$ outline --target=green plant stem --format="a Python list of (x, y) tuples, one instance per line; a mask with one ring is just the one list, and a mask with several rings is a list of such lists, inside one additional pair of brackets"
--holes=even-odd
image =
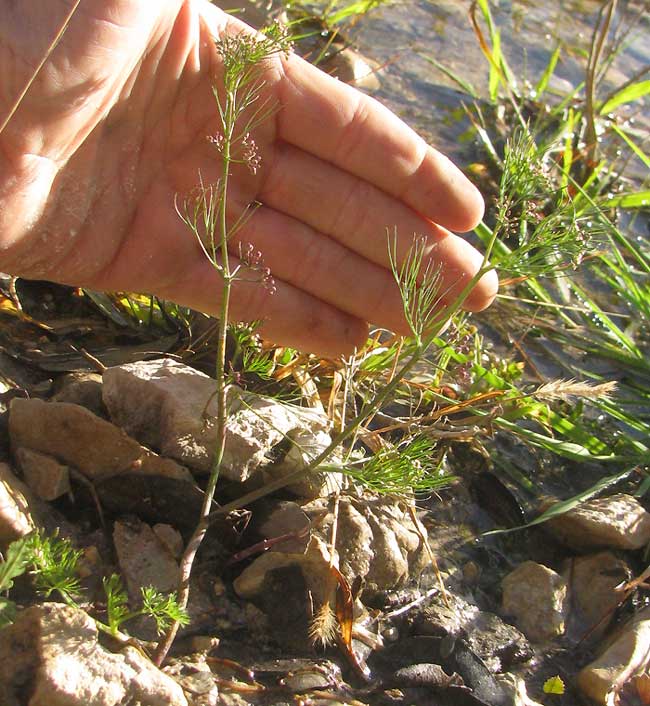
[[(229, 175), (231, 161), (231, 147), (236, 120), (236, 91), (227, 93), (223, 119), (224, 135), (222, 158), (222, 175), (219, 185), (219, 237), (218, 248), (221, 260), (220, 267), (223, 285), (220, 309), (216, 359), (215, 364), (217, 409), (215, 453), (204, 495), (198, 523), (188, 542), (180, 562), (180, 575), (178, 593), (178, 603), (184, 611), (187, 607), (189, 599), (191, 573), (196, 555), (204, 539), (210, 524), (209, 518), (225, 450), (225, 431), (227, 411), (227, 395), (225, 369), (226, 348), (231, 290), (234, 277), (230, 270), (228, 252), (228, 239), (229, 233), (226, 210)], [(158, 645), (154, 657), (154, 662), (158, 667), (162, 664), (177, 634), (180, 624), (179, 620), (174, 620)], [(211, 236), (211, 252), (216, 263), (216, 250), (213, 233)]]
[(597, 136), (595, 120), (596, 114), (596, 77), (603, 49), (617, 4), (617, 0), (609, 0), (602, 8), (599, 14), (599, 20), (594, 30), (587, 69), (586, 78), (585, 96), (586, 100), (585, 109), (586, 126), (585, 135), (586, 149), (588, 157), (586, 161), (586, 168), (596, 163), (597, 147)]

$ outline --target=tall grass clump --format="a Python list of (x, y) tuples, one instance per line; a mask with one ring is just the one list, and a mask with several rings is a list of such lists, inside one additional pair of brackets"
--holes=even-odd
[[(538, 78), (516, 76), (505, 55), (501, 33), (487, 0), (474, 0), (469, 16), (478, 42), (487, 60), (487, 101), (479, 99), (479, 91), (432, 58), (428, 60), (471, 95), (465, 110), (485, 155), (493, 206), (476, 232), (483, 242), (492, 242), (495, 230), (500, 233), (492, 255), (504, 285), (490, 322), (508, 342), (514, 340), (532, 375), (544, 382), (534, 366), (535, 355), (543, 355), (567, 375), (596, 386), (585, 396), (591, 409), (540, 395), (531, 384), (522, 388), (534, 392), (518, 409), (527, 424), (521, 424), (503, 399), (516, 396), (509, 381), (499, 379), (498, 371), (489, 371), (493, 386), (503, 390), (500, 414), (493, 416), (493, 426), (515, 434), (532, 444), (575, 460), (604, 462), (617, 469), (608, 482), (632, 473), (641, 478), (640, 494), (650, 486), (645, 469), (650, 461), (650, 374), (648, 348), (650, 253), (646, 239), (635, 237), (626, 224), (646, 217), (649, 204), (648, 178), (632, 181), (624, 175), (630, 163), (650, 169), (650, 159), (632, 122), (621, 116), (621, 111), (649, 100), (648, 65), (615, 88), (603, 90), (606, 77), (635, 27), (635, 16), (617, 20), (617, 1), (604, 2), (595, 21), (584, 69), (584, 81), (560, 97), (548, 88), (565, 49), (559, 44), (551, 51), (547, 65)], [(603, 490), (600, 482), (580, 497)], [(520, 157), (512, 160), (513, 147)]]

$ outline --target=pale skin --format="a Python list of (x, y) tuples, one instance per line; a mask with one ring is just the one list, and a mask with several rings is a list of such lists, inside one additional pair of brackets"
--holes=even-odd
[[(173, 209), (175, 197), (189, 194), (199, 181), (216, 180), (219, 170), (218, 155), (207, 137), (218, 132), (212, 85), (220, 74), (213, 38), (225, 32), (253, 31), (203, 0), (82, 0), (65, 34), (0, 136), (0, 270), (12, 274), (96, 289), (147, 292), (214, 315), (219, 309), (221, 280)], [(255, 175), (243, 166), (233, 169), (229, 206), (233, 213), (254, 200), (263, 204), (232, 242), (233, 264), (237, 264), (238, 243), (254, 245), (274, 275), (275, 293), (258, 282), (236, 282), (230, 308), (233, 320), (263, 319), (262, 334), (271, 341), (328, 356), (350, 353), (366, 339), (368, 322), (408, 334), (397, 289), (388, 265), (387, 230), (398, 229), (398, 250), (403, 257), (415, 233), (428, 237), (430, 258), (442, 267), (444, 298), (453, 299), (481, 266), (482, 255), (455, 233), (471, 230), (483, 216), (483, 198), (460, 171), (378, 102), (322, 73), (293, 54), (274, 58), (265, 68), (266, 93), (278, 110), (254, 135), (262, 162)], [(8, 114), (73, 4), (70, 0), (51, 0), (45, 12), (42, 0), (0, 0), (0, 125)], [(472, 311), (488, 307), (497, 292), (497, 277), (491, 271), (478, 282), (464, 305)]]

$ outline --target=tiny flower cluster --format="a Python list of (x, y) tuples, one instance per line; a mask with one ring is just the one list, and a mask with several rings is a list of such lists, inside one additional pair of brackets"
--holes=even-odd
[(246, 267), (260, 275), (260, 280), (265, 288), (270, 294), (274, 294), (277, 290), (275, 282), (270, 269), (263, 264), (263, 255), (259, 250), (255, 250), (253, 245), (250, 243), (243, 244), (239, 243), (239, 256), (241, 261)]
[(210, 143), (216, 148), (218, 152), (222, 152), (224, 142), (224, 138), (222, 134), (218, 134), (214, 135), (208, 135), (206, 139)]
[(250, 135), (250, 133), (246, 132), (242, 139), (242, 146), (243, 154), (242, 158), (244, 162), (248, 167), (251, 173), (255, 175), (261, 164), (261, 160), (256, 142)]

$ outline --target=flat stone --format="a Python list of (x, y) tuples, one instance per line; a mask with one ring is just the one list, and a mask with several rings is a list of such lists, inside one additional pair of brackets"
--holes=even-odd
[(137, 704), (141, 706), (189, 706), (181, 687), (172, 679), (160, 671), (133, 647), (127, 647), (118, 653), (110, 652), (97, 643), (98, 632), (94, 621), (83, 611), (57, 603), (46, 603), (31, 607), (19, 613), (14, 623), (0, 632), (0, 702), (5, 706), (27, 706), (25, 694), (30, 693), (28, 706), (115, 706), (119, 704)]
[(502, 580), (502, 612), (507, 616), (512, 616), (517, 626), (531, 641), (541, 642), (562, 634), (565, 628), (567, 588), (565, 580), (552, 569), (532, 561), (525, 561)]
[(0, 462), (0, 551), (4, 552), (10, 543), (35, 529), (35, 524), (31, 514), (28, 501), (29, 491), (25, 486), (13, 473), (8, 464)]
[(621, 627), (607, 642), (607, 646), (595, 660), (580, 671), (577, 676), (577, 685), (582, 692), (595, 703), (609, 706), (617, 702), (617, 694), (630, 679), (645, 672), (650, 663), (650, 609), (645, 608), (629, 622)]
[[(104, 371), (103, 398), (113, 421), (142, 443), (201, 472), (209, 472), (213, 462), (216, 445), (216, 383), (214, 379), (179, 362), (167, 358), (123, 365)], [(227, 406), (226, 441), (221, 473), (224, 478), (240, 482), (247, 480), (259, 467), (268, 463), (267, 454), (288, 435), (298, 430), (325, 431), (329, 422), (322, 413), (253, 394), (231, 385), (227, 392)]]
[(545, 528), (561, 542), (567, 546), (578, 551), (583, 551), (596, 548), (606, 548), (630, 550), (640, 549), (650, 542), (650, 515), (633, 496), (626, 494), (618, 494), (612, 496), (588, 500), (577, 507), (545, 523)]
[(133, 521), (117, 521), (114, 526), (113, 538), (122, 576), (125, 580), (131, 600), (137, 602), (140, 597), (140, 589), (151, 585), (161, 592), (167, 593), (177, 589), (179, 577), (178, 563), (149, 525), (134, 519)]
[(184, 542), (182, 536), (178, 530), (168, 524), (158, 523), (153, 526), (153, 531), (162, 544), (173, 558), (177, 560), (181, 557), (184, 547)]
[[(331, 444), (331, 436), (326, 432), (318, 429), (314, 430), (308, 428), (292, 430), (287, 436), (291, 443), (286, 455), (279, 461), (263, 468), (264, 481), (269, 482), (287, 475), (295, 471), (306, 470), (311, 460), (321, 454)], [(287, 486), (287, 490), (300, 498), (311, 500), (320, 497), (325, 497), (345, 486), (342, 474), (334, 472), (325, 472), (311, 471), (305, 472), (302, 477)]]
[(50, 455), (24, 448), (18, 448), (13, 452), (27, 485), (43, 500), (51, 501), (70, 492), (69, 468)]
[(268, 551), (278, 552), (304, 554), (309, 543), (310, 537), (311, 522), (308, 516), (297, 503), (289, 501), (274, 502), (270, 513), (261, 523), (258, 531), (260, 535), (266, 539), (274, 540), (286, 535), (287, 539), (274, 543)]
[(190, 472), (171, 459), (160, 457), (142, 446), (116, 426), (78, 405), (59, 402), (47, 402), (37, 399), (17, 399), (11, 401), (9, 419), (9, 433), (13, 449), (24, 448), (53, 456), (61, 462), (75, 467), (87, 477), (94, 480), (127, 473), (162, 476), (184, 480), (193, 480)]
[(436, 664), (424, 663), (418, 663), (397, 669), (390, 680), (395, 686), (404, 687), (424, 687), (431, 688), (435, 690), (443, 690), (452, 684), (458, 686), (463, 685), (463, 679), (457, 674), (449, 675), (444, 671), (442, 667)]
[(307, 583), (314, 596), (314, 604), (321, 604), (328, 594), (329, 588), (329, 555), (326, 544), (316, 537), (312, 537), (305, 553), (300, 554), (277, 552), (268, 552), (260, 556), (247, 567), (234, 582), (233, 586), (237, 594), (241, 597), (252, 601), (264, 593), (267, 574), (275, 570), (293, 566), (301, 569)]
[(494, 673), (505, 671), (513, 665), (527, 661), (532, 657), (532, 650), (525, 636), (515, 627), (505, 622), (497, 615), (484, 611), (460, 596), (447, 592), (446, 601), (439, 595), (433, 598), (431, 603), (414, 619), (413, 634), (420, 635), (463, 637), (473, 651), (486, 665)]
[[(191, 694), (192, 702), (192, 706), (218, 706), (219, 702), (219, 690), (215, 681), (214, 677), (208, 668), (178, 677), (177, 680), (186, 692)], [(200, 665), (192, 664), (195, 669)]]
[[(135, 518), (127, 520), (117, 521), (114, 526), (113, 539), (122, 577), (124, 578), (131, 602), (136, 606), (141, 606), (141, 589), (151, 586), (164, 595), (177, 591), (180, 575), (179, 564), (167, 545), (149, 525)], [(187, 608), (190, 618), (190, 625), (193, 630), (202, 628), (211, 622), (214, 612), (212, 601), (200, 584), (199, 577), (193, 577), (197, 580), (191, 581), (189, 602)], [(157, 632), (153, 619), (148, 616), (128, 624), (129, 632), (143, 639), (155, 639)]]
[(617, 586), (631, 579), (631, 572), (626, 562), (616, 556), (612, 552), (605, 551), (599, 553), (576, 557), (569, 560), (563, 574), (571, 595), (571, 609), (568, 634), (577, 640), (593, 642), (602, 637), (611, 623), (622, 597), (621, 593), (615, 590)]
[(349, 47), (335, 51), (321, 63), (320, 68), (342, 81), (353, 85), (358, 88), (373, 91), (378, 90), (381, 84), (378, 75), (381, 68), (380, 64)]
[(56, 380), (55, 386), (56, 390), (50, 401), (76, 404), (84, 407), (100, 417), (104, 416), (106, 412), (102, 398), (102, 377), (99, 373), (83, 372), (75, 372), (67, 374)]

